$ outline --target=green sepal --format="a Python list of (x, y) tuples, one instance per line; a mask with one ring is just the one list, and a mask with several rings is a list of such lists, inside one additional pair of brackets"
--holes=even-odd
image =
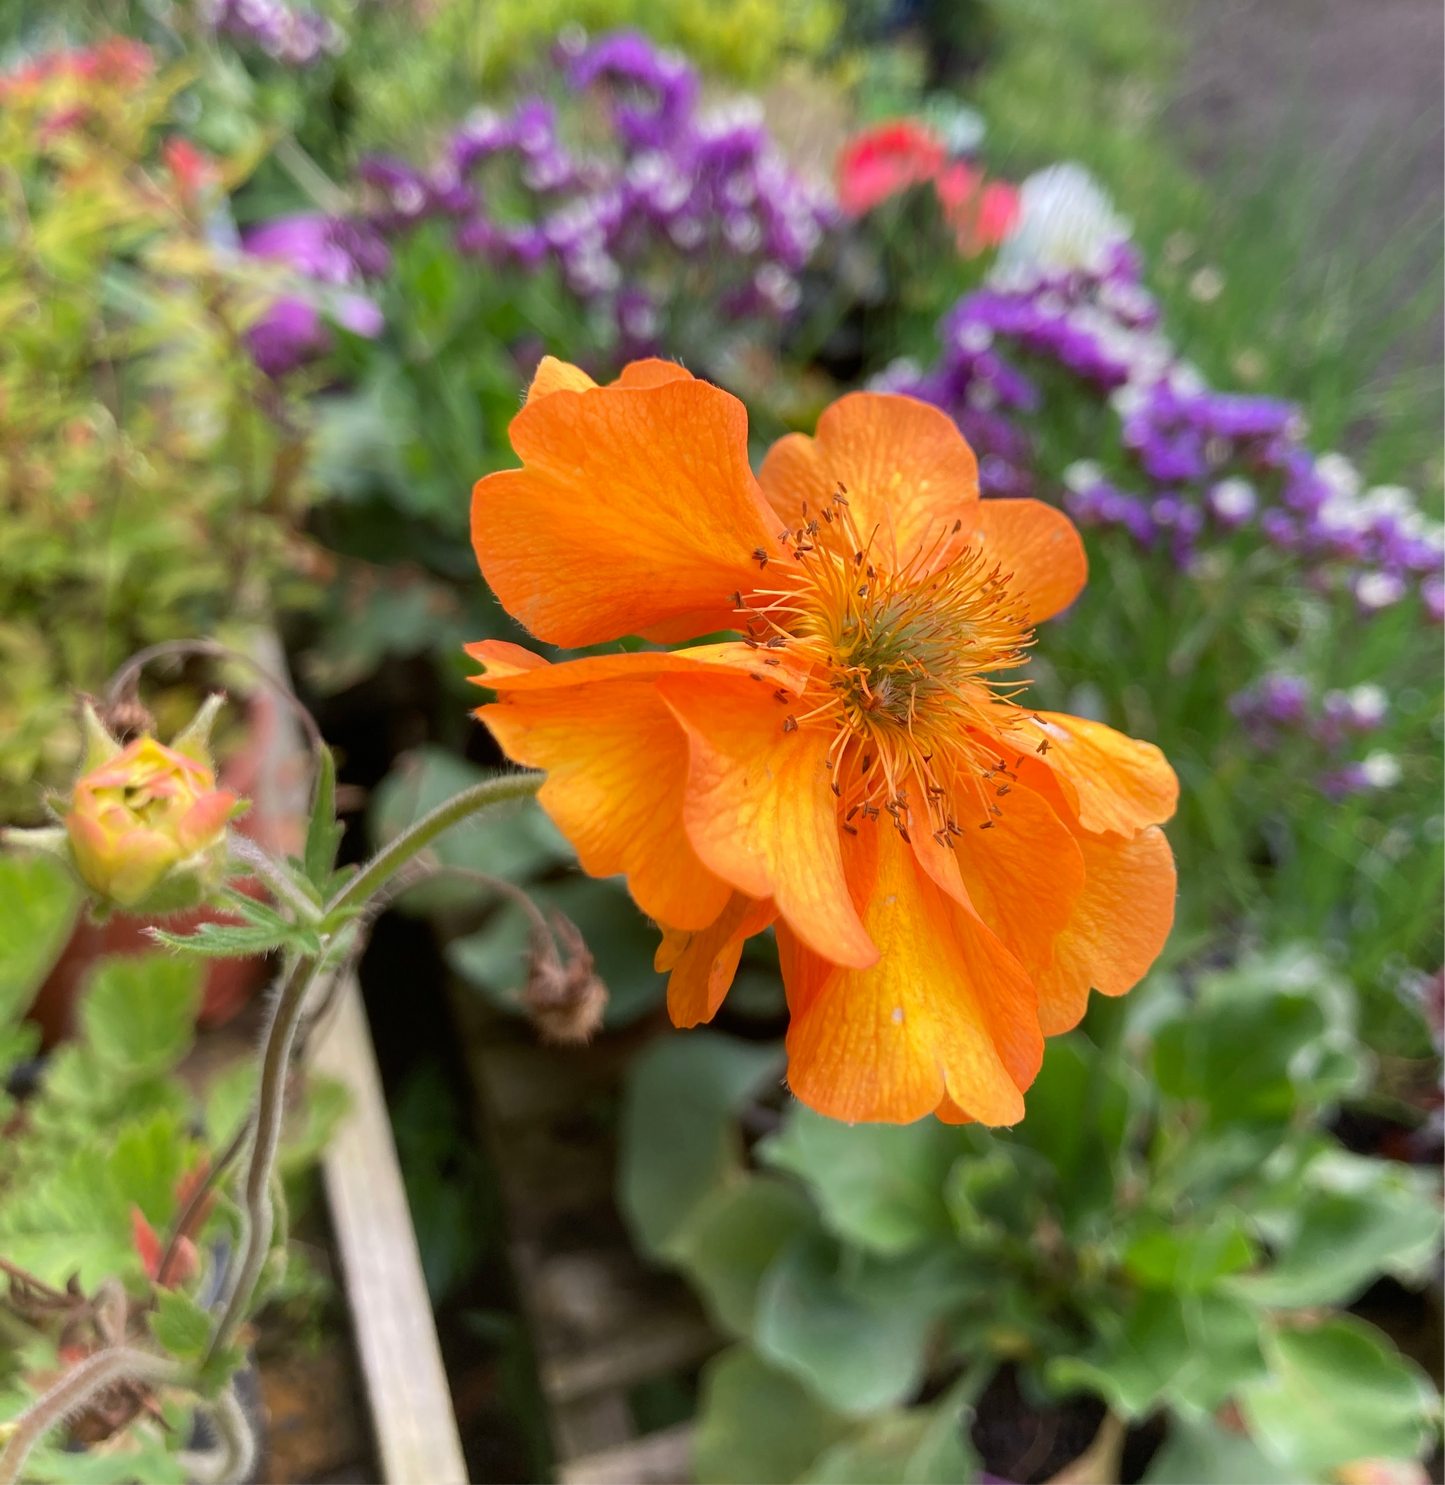
[(123, 752), (121, 743), (105, 728), (99, 717), (90, 698), (83, 698), (80, 704), (80, 720), (85, 749), (80, 771), (82, 776), (89, 773)]
[(212, 692), (204, 701), (193, 718), (182, 731), (174, 736), (169, 746), (174, 750), (209, 768), (214, 766), (210, 750), (210, 736), (217, 716), (227, 699), (225, 692)]
[(335, 817), (335, 794), (336, 776), (334, 756), (329, 748), (323, 746), (319, 751), (317, 776), (311, 816), (304, 851), (304, 871), (308, 880), (318, 889), (325, 889), (330, 880), (344, 827)]

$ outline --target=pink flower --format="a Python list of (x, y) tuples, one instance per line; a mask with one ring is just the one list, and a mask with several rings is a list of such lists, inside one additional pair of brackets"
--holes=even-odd
[(862, 216), (905, 188), (934, 179), (947, 161), (944, 144), (925, 126), (913, 120), (903, 119), (882, 124), (853, 137), (840, 153), (838, 165), (838, 191), (841, 208), (851, 216)]

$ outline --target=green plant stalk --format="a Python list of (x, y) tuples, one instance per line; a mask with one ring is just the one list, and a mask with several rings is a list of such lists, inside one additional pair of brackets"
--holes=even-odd
[(215, 1358), (231, 1343), (244, 1320), (270, 1246), (275, 1217), (270, 1188), (284, 1114), (286, 1078), (298, 1020), (309, 990), (316, 982), (322, 965), (319, 957), (298, 959), (278, 994), (263, 1040), (261, 1076), (252, 1124), (252, 1145), (244, 1192), (245, 1231), (240, 1262), (227, 1293), (207, 1359)]
[[(227, 1292), (207, 1359), (216, 1358), (233, 1341), (248, 1311), (271, 1244), (275, 1220), (271, 1184), (284, 1114), (286, 1078), (301, 1014), (310, 992), (324, 970), (328, 937), (321, 955), (299, 959), (278, 994), (263, 1040), (261, 1075), (252, 1123), (251, 1150), (243, 1195), (245, 1233), (239, 1266)], [(449, 827), (495, 804), (534, 795), (546, 775), (538, 772), (508, 775), (485, 781), (448, 800), (390, 842), (325, 906), (323, 923), (345, 923), (420, 851)]]
[(31, 1451), (51, 1429), (103, 1391), (121, 1381), (131, 1379), (153, 1383), (175, 1380), (182, 1373), (179, 1362), (128, 1346), (112, 1346), (97, 1352), (66, 1372), (51, 1389), (33, 1402), (12, 1424), (13, 1429), (0, 1456), (0, 1485), (16, 1485)]
[(493, 805), (535, 795), (546, 777), (541, 771), (505, 775), (484, 781), (458, 794), (415, 823), (375, 855), (370, 862), (335, 895), (325, 908), (324, 921), (365, 902), (402, 866), (440, 834), (469, 816)]

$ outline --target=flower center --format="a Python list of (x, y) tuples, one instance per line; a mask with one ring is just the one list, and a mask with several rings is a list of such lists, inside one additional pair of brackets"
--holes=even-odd
[(880, 802), (903, 832), (925, 802), (908, 798), (907, 783), (914, 777), (925, 791), (928, 826), (934, 834), (959, 833), (949, 802), (967, 778), (988, 820), (992, 793), (980, 784), (998, 769), (997, 749), (982, 735), (996, 732), (995, 703), (1015, 696), (1024, 684), (1001, 677), (1025, 662), (1032, 631), (1008, 575), (973, 543), (949, 558), (944, 555), (958, 527), (945, 531), (898, 570), (887, 569), (873, 559), (876, 532), (859, 532), (842, 485), (826, 507), (811, 516), (805, 504), (802, 525), (779, 536), (796, 560), (782, 587), (759, 591), (747, 614), (749, 642), (782, 647), (811, 665), (811, 678), (797, 710), (783, 725), (829, 727), (836, 733), (828, 755), (836, 792), (855, 813), (877, 819)]

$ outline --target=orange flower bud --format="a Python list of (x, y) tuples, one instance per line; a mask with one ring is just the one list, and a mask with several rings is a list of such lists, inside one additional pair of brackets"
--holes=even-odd
[(84, 883), (103, 900), (124, 909), (170, 911), (197, 904), (220, 883), (225, 867), (225, 829), (228, 821), (247, 807), (234, 793), (218, 788), (205, 743), (221, 697), (213, 697), (170, 748), (145, 735), (121, 749), (87, 708), (85, 721), (89, 744), (85, 770), (76, 784), (63, 821), (73, 863)]

